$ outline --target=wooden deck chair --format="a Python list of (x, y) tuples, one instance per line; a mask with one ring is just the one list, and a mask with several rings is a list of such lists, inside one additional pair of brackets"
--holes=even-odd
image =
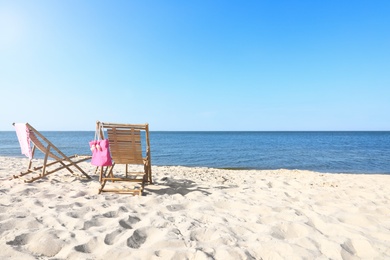
[[(105, 132), (107, 133), (111, 155), (114, 164), (103, 172), (103, 168), (101, 168), (100, 177), (101, 186), (98, 192), (114, 192), (121, 193), (142, 194), (145, 184), (152, 184), (151, 157), (149, 134), (149, 124), (128, 124), (106, 123), (97, 121), (97, 129), (100, 129), (100, 138), (104, 139)], [(117, 182), (134, 182), (141, 186), (140, 188), (127, 189), (123, 188), (103, 189), (108, 181)], [(121, 164), (125, 165), (124, 174), (119, 176), (116, 172), (114, 175), (114, 167)], [(143, 170), (130, 172), (128, 167), (131, 165), (139, 165)]]
[[(30, 173), (35, 173), (38, 174), (29, 179), (25, 179), (25, 182), (31, 182), (45, 177), (50, 174), (63, 169), (66, 169), (73, 174), (74, 173), (70, 166), (74, 167), (90, 180), (91, 177), (86, 173), (77, 164), (91, 158), (91, 156), (81, 156), (79, 155), (67, 156), (46, 138), (38, 131), (29, 124), (18, 124), (12, 123), (15, 127), (20, 145), (21, 145), (22, 153), (29, 157), (29, 163), (26, 171), (22, 172), (18, 175), (14, 175), (13, 178), (19, 178)], [(44, 154), (44, 160), (42, 165), (33, 167), (33, 161), (36, 148)], [(31, 142), (33, 146), (31, 150)], [(54, 160), (48, 160), (49, 158)]]

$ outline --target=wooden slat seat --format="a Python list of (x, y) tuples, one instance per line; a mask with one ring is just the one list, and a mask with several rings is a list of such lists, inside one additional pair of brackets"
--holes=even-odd
[[(149, 124), (128, 124), (106, 123), (97, 121), (97, 129), (100, 129), (100, 135), (101, 139), (105, 139), (105, 131), (107, 134), (107, 138), (109, 141), (109, 146), (113, 163), (114, 164), (104, 171), (102, 167), (100, 174), (100, 178), (101, 186), (98, 193), (108, 192), (142, 194), (145, 184), (152, 184), (151, 165), (151, 157), (149, 135)], [(140, 187), (130, 189), (116, 188), (104, 189), (108, 181), (117, 182), (129, 182), (138, 183)], [(117, 165), (125, 165), (125, 176), (118, 176), (118, 173), (114, 173), (114, 167)], [(143, 169), (142, 171), (129, 171), (129, 165), (141, 165)]]

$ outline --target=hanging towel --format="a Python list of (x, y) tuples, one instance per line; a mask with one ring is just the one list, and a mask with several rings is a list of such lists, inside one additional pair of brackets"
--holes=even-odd
[(15, 123), (15, 125), (14, 125), (18, 139), (21, 149), (21, 153), (25, 155), (30, 159), (32, 159), (32, 152), (30, 143), (29, 130), (27, 127), (27, 125), (22, 123)]

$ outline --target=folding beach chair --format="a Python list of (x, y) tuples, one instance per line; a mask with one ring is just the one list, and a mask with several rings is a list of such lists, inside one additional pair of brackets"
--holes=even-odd
[[(13, 178), (19, 178), (30, 173), (34, 173), (38, 174), (29, 179), (26, 179), (25, 182), (31, 182), (63, 169), (66, 169), (73, 174), (73, 170), (70, 168), (71, 166), (75, 168), (79, 171), (86, 177), (90, 179), (91, 177), (82, 170), (77, 164), (91, 158), (91, 156), (81, 156), (79, 155), (67, 156), (61, 151), (39, 132), (28, 123), (18, 124), (13, 123), (16, 131), (23, 155), (24, 153), (29, 159), (28, 167), (26, 171), (22, 172), (18, 175), (14, 175)], [(42, 165), (34, 167), (32, 165), (36, 147), (44, 154), (44, 160)], [(31, 142), (33, 146), (31, 150)], [(54, 160), (47, 160), (50, 158)]]
[[(142, 194), (145, 184), (152, 184), (151, 160), (151, 156), (149, 136), (149, 124), (128, 124), (106, 123), (97, 121), (97, 128), (100, 132), (100, 138), (104, 140), (105, 132), (107, 133), (111, 155), (113, 161), (113, 165), (108, 167), (105, 171), (101, 167), (100, 178), (101, 186), (98, 192), (111, 192), (135, 194)], [(117, 182), (131, 182), (135, 183), (134, 187), (128, 188), (119, 187), (108, 189), (103, 189), (108, 181)], [(120, 164), (125, 165), (125, 172), (119, 175), (121, 173), (114, 172), (114, 167)], [(129, 171), (129, 166), (133, 166), (133, 171)], [(138, 170), (139, 166), (142, 170)]]

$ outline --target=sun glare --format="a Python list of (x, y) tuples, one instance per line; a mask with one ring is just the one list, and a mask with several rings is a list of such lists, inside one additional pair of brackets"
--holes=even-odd
[(0, 10), (0, 48), (4, 49), (8, 49), (20, 43), (22, 39), (23, 29), (23, 24), (22, 19), (20, 14), (8, 9)]

